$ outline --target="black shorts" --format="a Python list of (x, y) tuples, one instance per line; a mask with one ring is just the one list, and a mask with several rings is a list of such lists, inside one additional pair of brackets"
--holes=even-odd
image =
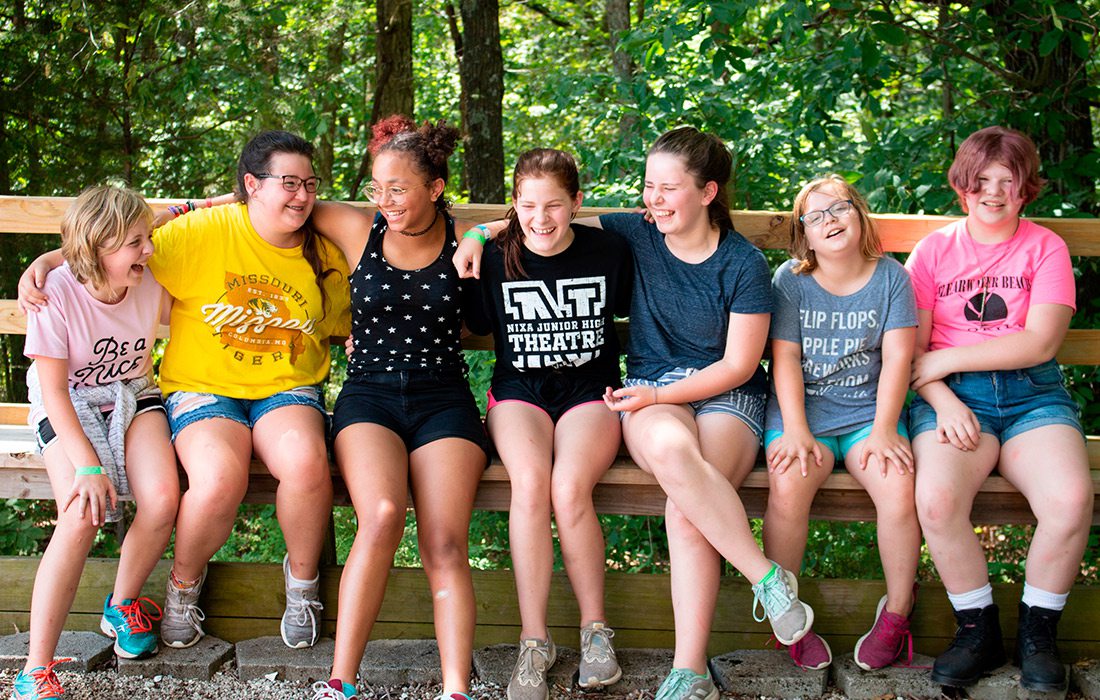
[[(47, 418), (43, 418), (36, 427), (36, 436), (40, 450), (45, 450), (58, 436)], [(137, 399), (134, 416), (150, 411), (158, 410), (162, 413), (166, 413), (162, 396), (158, 394)], [(113, 412), (109, 410), (104, 412), (105, 419)]]
[(619, 382), (611, 383), (601, 382), (591, 378), (571, 377), (560, 372), (545, 373), (510, 377), (494, 381), (488, 393), (488, 410), (504, 401), (518, 401), (532, 405), (548, 414), (555, 425), (565, 413), (578, 406), (589, 403), (603, 403), (603, 396), (608, 386), (617, 386)]
[(403, 440), (409, 452), (439, 439), (455, 437), (469, 440), (488, 453), (488, 442), (480, 414), (465, 378), (461, 374), (414, 370), (410, 371), (376, 372), (361, 374), (346, 381), (335, 403), (333, 415), (333, 437), (345, 428), (360, 423), (376, 424), (391, 430)]

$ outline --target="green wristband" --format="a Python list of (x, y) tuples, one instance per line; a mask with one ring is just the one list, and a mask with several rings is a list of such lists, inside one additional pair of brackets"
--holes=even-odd
[(87, 466), (76, 468), (76, 476), (87, 475), (104, 475), (105, 473), (103, 466)]
[(476, 239), (483, 245), (488, 241), (489, 228), (484, 225), (480, 224), (473, 227), (473, 229), (469, 230), (463, 234), (463, 239)]

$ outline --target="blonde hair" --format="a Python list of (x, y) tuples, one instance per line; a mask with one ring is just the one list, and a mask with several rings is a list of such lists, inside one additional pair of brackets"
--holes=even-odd
[(142, 197), (132, 190), (120, 186), (105, 185), (89, 187), (83, 191), (64, 214), (61, 222), (62, 254), (79, 283), (91, 283), (97, 290), (107, 287), (106, 274), (100, 261), (101, 253), (111, 253), (117, 250), (124, 244), (127, 233), (135, 224), (142, 222), (151, 227), (153, 218), (152, 212)]
[(799, 218), (806, 213), (806, 202), (810, 194), (829, 186), (836, 189), (840, 198), (850, 200), (861, 224), (860, 252), (866, 260), (874, 260), (883, 256), (882, 244), (875, 224), (870, 216), (869, 207), (863, 196), (841, 176), (836, 174), (828, 174), (805, 185), (795, 198), (791, 220), (790, 239), (788, 251), (791, 257), (799, 262), (793, 267), (796, 274), (808, 274), (817, 269), (818, 265), (814, 251), (810, 249), (803, 222)]

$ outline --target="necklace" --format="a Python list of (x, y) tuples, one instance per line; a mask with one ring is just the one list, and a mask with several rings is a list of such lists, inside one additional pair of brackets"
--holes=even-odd
[(400, 231), (401, 234), (407, 237), (418, 237), (423, 235), (430, 231), (435, 225), (439, 217), (439, 209), (435, 208), (435, 214), (431, 223), (424, 229), (420, 231), (411, 232), (409, 231)]

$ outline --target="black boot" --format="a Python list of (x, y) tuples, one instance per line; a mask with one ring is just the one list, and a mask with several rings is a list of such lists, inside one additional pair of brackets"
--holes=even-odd
[(1022, 669), (1020, 684), (1026, 689), (1036, 691), (1062, 691), (1066, 689), (1066, 670), (1059, 659), (1056, 645), (1057, 625), (1062, 612), (1038, 607), (1030, 607), (1021, 602), (1019, 606), (1019, 624), (1016, 642), (1015, 663)]
[(984, 674), (1005, 664), (1004, 644), (998, 616), (998, 607), (994, 604), (980, 609), (968, 609), (954, 612), (958, 625), (954, 638), (948, 649), (935, 660), (930, 679), (935, 683), (946, 686), (961, 687), (972, 685)]

